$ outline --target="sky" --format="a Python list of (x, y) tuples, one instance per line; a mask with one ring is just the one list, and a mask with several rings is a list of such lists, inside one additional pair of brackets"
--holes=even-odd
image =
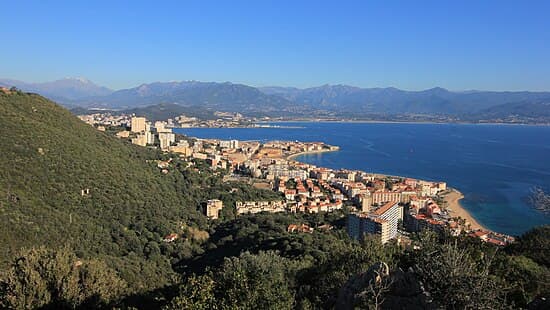
[(347, 84), (362, 87), (396, 87), (409, 90), (419, 90), (438, 86), (454, 90), (550, 90), (550, 1), (321, 1), (257, 1), (49, 1), (0, 1), (3, 11), (0, 23), (3, 39), (0, 45), (0, 77), (17, 79), (29, 82), (42, 82), (67, 77), (85, 77), (100, 85), (115, 89), (128, 88), (155, 81), (192, 80), (242, 83), (255, 86), (293, 86), (302, 88), (328, 84)]

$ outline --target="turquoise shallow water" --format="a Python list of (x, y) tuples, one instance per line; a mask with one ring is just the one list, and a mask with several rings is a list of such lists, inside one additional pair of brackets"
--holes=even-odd
[(196, 137), (247, 140), (278, 140), (321, 141), (342, 147), (340, 151), (299, 156), (298, 160), (321, 166), (336, 168), (346, 168), (432, 180), (442, 180), (461, 191), (466, 197), (460, 202), (482, 224), (493, 230), (518, 236), (535, 225), (550, 224), (550, 217), (545, 217), (528, 207), (523, 200), (533, 186), (539, 186), (550, 189), (550, 126), (522, 126), (500, 125), (373, 123), (361, 123), (299, 122), (278, 124), (302, 128), (198, 128), (177, 129), (176, 132)]

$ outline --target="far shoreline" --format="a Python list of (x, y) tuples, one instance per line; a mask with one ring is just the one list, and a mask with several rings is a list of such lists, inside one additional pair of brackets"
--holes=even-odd
[(520, 123), (498, 122), (468, 122), (464, 121), (448, 122), (426, 121), (402, 121), (380, 120), (334, 120), (312, 119), (300, 119), (296, 120), (283, 120), (263, 121), (257, 122), (258, 124), (265, 123), (301, 123), (299, 122), (308, 123), (346, 123), (369, 124), (430, 124), (453, 125), (494, 125), (517, 126), (532, 126), (549, 127), (550, 123)]

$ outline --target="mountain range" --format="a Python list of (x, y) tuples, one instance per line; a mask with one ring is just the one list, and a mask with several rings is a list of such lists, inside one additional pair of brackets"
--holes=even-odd
[(0, 86), (10, 87), (14, 86), (25, 91), (38, 93), (53, 100), (58, 101), (65, 104), (85, 98), (93, 96), (103, 96), (111, 94), (114, 91), (105, 87), (99, 86), (89, 80), (82, 78), (65, 78), (59, 80), (41, 83), (31, 83), (10, 79), (0, 79)]
[(361, 88), (344, 85), (325, 85), (323, 86), (304, 89), (273, 87), (261, 88), (263, 92), (280, 96), (298, 104), (313, 106), (329, 110), (336, 110), (344, 107), (347, 111), (365, 113), (376, 113), (399, 114), (406, 113), (447, 114), (454, 115), (481, 111), (501, 104), (518, 103), (534, 103), (545, 100), (550, 102), (550, 92), (502, 92), (480, 91), (454, 92), (438, 87), (421, 91), (406, 91), (391, 87), (387, 88)]
[(106, 96), (96, 96), (79, 101), (80, 105), (91, 106), (102, 106), (114, 108), (131, 108), (162, 103), (173, 103), (185, 106), (200, 106), (225, 111), (238, 111), (242, 113), (263, 113), (270, 114), (277, 113), (280, 107), (289, 107), (293, 103), (282, 97), (263, 93), (259, 89), (241, 84), (187, 81), (175, 82), (143, 84), (138, 87), (116, 91)]
[(548, 122), (550, 92), (508, 91), (467, 91), (457, 92), (438, 87), (419, 91), (408, 91), (391, 87), (385, 88), (363, 88), (345, 85), (326, 85), (303, 89), (291, 87), (254, 87), (242, 84), (192, 81), (172, 82), (156, 82), (132, 88), (113, 91), (105, 87), (99, 86), (88, 80), (71, 78), (45, 83), (28, 83), (0, 78), (0, 85), (17, 87), (26, 91), (36, 92), (68, 106), (96, 107), (124, 110), (159, 104), (175, 104), (187, 107), (198, 107), (223, 111), (238, 112), (252, 116), (319, 118), (327, 117), (338, 118), (374, 118), (382, 116), (406, 115), (410, 116), (447, 117), (457, 120), (493, 119), (510, 120), (519, 119), (530, 122)]

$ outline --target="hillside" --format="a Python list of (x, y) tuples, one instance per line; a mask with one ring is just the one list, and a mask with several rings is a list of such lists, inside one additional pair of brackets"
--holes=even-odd
[(479, 112), (479, 115), (471, 115), (472, 118), (499, 119), (507, 121), (513, 121), (519, 119), (526, 119), (532, 122), (541, 122), (539, 123), (549, 122), (550, 118), (550, 95), (548, 99), (532, 102), (524, 102), (510, 103), (494, 106)]
[[(158, 275), (169, 270), (169, 263), (167, 259), (145, 263), (140, 261), (145, 258), (146, 246), (152, 242), (160, 244), (163, 236), (173, 231), (183, 223), (204, 224), (203, 216), (196, 211), (197, 202), (184, 185), (190, 183), (179, 173), (162, 175), (154, 164), (146, 161), (161, 157), (159, 153), (118, 140), (105, 134), (82, 122), (66, 110), (39, 95), (19, 93), (5, 94), (0, 91), (0, 121), (3, 133), (0, 137), (0, 148), (2, 155), (0, 163), (0, 267), (20, 248), (41, 245), (56, 247), (67, 244), (82, 256), (112, 256), (111, 264), (145, 264), (143, 278), (132, 284), (139, 286), (147, 281), (148, 276)], [(81, 196), (81, 190), (89, 189), (90, 195)], [(126, 270), (129, 279), (134, 271)]]
[[(201, 244), (208, 235), (206, 218), (199, 212), (201, 203), (212, 198), (222, 199), (229, 207), (237, 200), (272, 199), (279, 196), (274, 192), (255, 189), (245, 184), (222, 183), (223, 174), (211, 172), (201, 161), (193, 161), (194, 167), (174, 156), (131, 144), (99, 131), (81, 121), (67, 110), (41, 96), (18, 91), (8, 92), (0, 91), (0, 122), (3, 134), (0, 138), (0, 150), (3, 156), (0, 160), (0, 245), (0, 280), (6, 266), (22, 249), (43, 246), (53, 250), (64, 247), (81, 259), (99, 259), (115, 270), (127, 284), (130, 293), (151, 291), (169, 284), (177, 278), (171, 265), (183, 259), (189, 259), (198, 252), (202, 252)], [(156, 164), (157, 159), (166, 160), (172, 158), (168, 173), (161, 173)], [(171, 233), (182, 235), (182, 242), (166, 244), (162, 238)], [(233, 208), (227, 208), (226, 213), (232, 217)], [(238, 189), (237, 193), (228, 193), (233, 189)]]

